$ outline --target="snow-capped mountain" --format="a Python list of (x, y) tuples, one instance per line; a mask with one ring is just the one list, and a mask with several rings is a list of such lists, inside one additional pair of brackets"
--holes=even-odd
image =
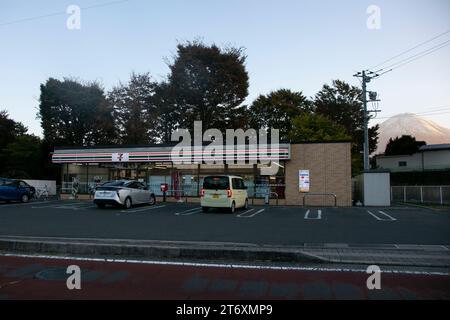
[(392, 117), (380, 124), (378, 150), (374, 153), (377, 154), (384, 153), (387, 144), (390, 138), (395, 138), (404, 135), (410, 135), (415, 137), (419, 141), (424, 141), (428, 144), (433, 144), (450, 143), (450, 129), (441, 126), (431, 121), (411, 113), (406, 113), (404, 114), (400, 114)]

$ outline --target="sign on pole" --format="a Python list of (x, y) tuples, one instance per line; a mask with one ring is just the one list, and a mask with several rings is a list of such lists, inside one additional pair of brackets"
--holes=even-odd
[(310, 189), (310, 174), (309, 170), (299, 170), (299, 192), (302, 193), (308, 193)]

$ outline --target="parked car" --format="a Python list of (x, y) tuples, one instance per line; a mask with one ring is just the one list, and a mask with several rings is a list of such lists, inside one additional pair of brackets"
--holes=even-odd
[(119, 180), (115, 181), (107, 182), (96, 188), (94, 196), (94, 202), (99, 208), (103, 208), (107, 205), (123, 206), (128, 209), (137, 204), (148, 204), (153, 205), (156, 203), (156, 199), (155, 195), (147, 186), (140, 182), (135, 180)]
[(204, 178), (203, 187), (201, 191), (201, 205), (203, 212), (208, 212), (209, 208), (225, 208), (229, 209), (231, 213), (234, 213), (237, 208), (248, 208), (248, 199), (247, 188), (242, 178), (237, 176), (218, 175), (216, 176), (208, 176)]
[(0, 201), (20, 201), (25, 203), (32, 199), (36, 191), (34, 187), (29, 185), (25, 181), (13, 179), (0, 179)]

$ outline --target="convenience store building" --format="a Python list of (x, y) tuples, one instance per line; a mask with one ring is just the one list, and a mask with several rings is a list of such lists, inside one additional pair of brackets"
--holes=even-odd
[[(147, 183), (157, 196), (163, 196), (160, 188), (161, 184), (168, 184), (169, 195), (191, 202), (198, 202), (203, 179), (207, 175), (227, 174), (242, 176), (246, 182), (250, 199), (256, 204), (265, 203), (270, 197), (270, 204), (275, 204), (278, 197), (278, 205), (303, 205), (324, 206), (336, 206), (344, 207), (352, 205), (351, 168), (351, 142), (317, 142), (315, 143), (289, 144), (279, 144), (277, 148), (262, 152), (257, 148), (253, 149), (247, 148), (248, 154), (261, 160), (278, 159), (271, 162), (279, 167), (276, 175), (263, 175), (264, 164), (208, 164), (202, 161), (194, 164), (181, 164), (173, 162), (171, 156), (174, 145), (124, 146), (55, 148), (52, 154), (52, 162), (61, 165), (61, 177), (62, 193), (70, 194), (73, 182), (77, 181), (80, 196), (88, 196), (90, 189), (106, 181), (121, 179), (136, 179)], [(193, 153), (193, 159), (198, 160)]]

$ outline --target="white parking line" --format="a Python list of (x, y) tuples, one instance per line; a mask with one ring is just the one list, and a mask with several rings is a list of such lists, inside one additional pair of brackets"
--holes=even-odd
[(322, 212), (319, 208), (317, 215), (317, 217), (313, 218), (312, 218), (309, 216), (310, 212), (310, 210), (306, 210), (308, 211), (305, 213), (304, 219), (309, 220), (321, 220), (322, 218)]
[(389, 215), (382, 211), (377, 211), (381, 214), (384, 215), (389, 218), (388, 219), (381, 217), (378, 216), (371, 212), (372, 211), (367, 210), (367, 212), (377, 220), (380, 221), (396, 221), (397, 219)]
[(22, 206), (23, 207), (27, 207), (40, 204), (44, 204), (56, 202), (58, 202), (61, 200), (54, 200), (52, 201), (33, 201), (25, 203), (18, 203), (4, 204), (0, 204), (0, 209), (4, 207), (18, 207)]
[(260, 209), (260, 210), (252, 214), (247, 216), (243, 216), (243, 214), (247, 213), (252, 210), (250, 210), (239, 215), (236, 217), (243, 218), (252, 218), (261, 213), (265, 211), (265, 209)]
[(92, 202), (87, 202), (85, 203), (75, 203), (64, 205), (57, 206), (59, 205), (50, 206), (51, 208), (62, 209), (77, 210), (81, 210), (98, 207), (95, 204), (94, 206)]
[(187, 216), (199, 213), (202, 211), (201, 208), (202, 207), (198, 208), (196, 209), (198, 210), (187, 212), (188, 213), (178, 214), (181, 216)]
[(77, 207), (81, 205), (82, 206), (86, 204), (74, 203), (66, 203), (64, 204), (58, 204), (39, 206), (34, 206), (30, 207), (33, 209), (48, 208), (54, 208), (61, 209)]
[(140, 209), (130, 210), (123, 210), (120, 212), (125, 213), (130, 213), (146, 211), (152, 210), (160, 208), (166, 207), (166, 205), (162, 205), (160, 206), (148, 207)]
[(393, 217), (382, 211), (377, 211), (380, 213), (386, 216), (392, 220), (390, 221), (396, 221), (397, 219)]
[[(243, 264), (211, 263), (167, 261), (157, 260), (135, 260), (104, 258), (80, 257), (31, 254), (7, 253), (0, 253), (0, 256), (8, 257), (32, 258), (72, 261), (82, 261), (125, 264), (137, 264), (156, 265), (171, 266), (194, 267), (230, 269), (269, 270), (294, 271), (327, 272), (342, 272), (365, 273), (367, 272), (365, 268), (355, 267), (348, 267), (344, 268), (334, 267), (318, 267), (271, 265), (249, 264)], [(433, 276), (448, 276), (449, 272), (426, 271), (403, 269), (399, 269), (394, 267), (390, 268), (383, 268), (383, 273), (396, 275), (403, 274)]]
[(237, 217), (241, 217), (247, 213), (254, 211), (256, 209), (251, 209), (249, 210), (248, 210), (238, 215), (237, 216)]
[(190, 215), (188, 214), (183, 214), (185, 213), (192, 212), (190, 211), (195, 211), (201, 209), (201, 207), (195, 207), (197, 208), (193, 208), (179, 212), (176, 212), (175, 215)]
[(368, 213), (376, 219), (380, 221), (382, 221), (382, 219), (377, 216), (371, 212), (372, 211), (367, 210)]

